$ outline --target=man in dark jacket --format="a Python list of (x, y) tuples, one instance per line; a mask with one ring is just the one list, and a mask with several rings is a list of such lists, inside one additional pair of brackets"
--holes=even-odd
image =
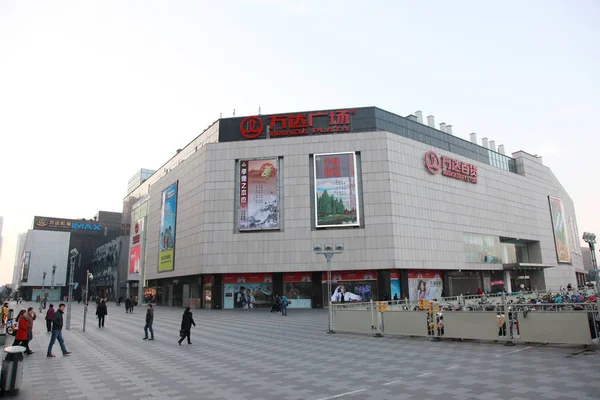
[(52, 349), (55, 342), (58, 339), (63, 355), (67, 356), (71, 354), (71, 352), (67, 351), (62, 335), (63, 319), (65, 304), (61, 303), (57, 311), (56, 311), (53, 319), (52, 334), (47, 353), (47, 357), (56, 357), (52, 353)]
[(182, 341), (187, 337), (188, 344), (192, 344), (190, 337), (191, 329), (191, 325), (196, 326), (195, 322), (194, 322), (192, 314), (190, 310), (190, 307), (186, 307), (182, 317), (181, 330), (180, 335), (183, 335), (177, 343), (181, 346)]
[(107, 311), (107, 307), (105, 301), (103, 300), (100, 305), (98, 305), (96, 312), (96, 314), (98, 318), (98, 324), (99, 328), (104, 326), (105, 318), (108, 313)]
[[(148, 304), (147, 308), (146, 319), (146, 323), (144, 328), (145, 336), (143, 340), (154, 340), (154, 334), (152, 326), (153, 322), (153, 308), (151, 304)], [(148, 330), (150, 330), (151, 335), (150, 339), (148, 337)]]
[(125, 301), (125, 305), (126, 313), (129, 313), (129, 309), (131, 308), (131, 301), (128, 296)]

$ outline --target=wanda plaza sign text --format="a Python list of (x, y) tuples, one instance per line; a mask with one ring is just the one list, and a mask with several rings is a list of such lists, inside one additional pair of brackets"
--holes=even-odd
[(425, 155), (425, 165), (428, 171), (432, 174), (437, 174), (441, 171), (442, 175), (476, 184), (477, 183), (478, 175), (477, 166), (448, 157), (444, 156), (439, 156), (433, 151), (428, 151)]
[[(267, 131), (270, 137), (304, 135), (319, 133), (325, 133), (348, 132), (351, 130), (351, 115), (355, 114), (355, 109), (345, 109), (347, 110), (324, 111), (283, 115), (277, 115), (266, 117), (268, 121)], [(260, 116), (250, 116), (243, 119), (240, 125), (240, 134), (247, 139), (254, 139), (259, 137), (265, 130), (265, 123)]]

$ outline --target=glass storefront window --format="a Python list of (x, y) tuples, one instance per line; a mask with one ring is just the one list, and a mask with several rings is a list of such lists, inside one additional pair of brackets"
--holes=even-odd
[(515, 244), (501, 243), (499, 237), (495, 236), (469, 233), (464, 234), (466, 262), (471, 263), (509, 264), (517, 263), (517, 253)]

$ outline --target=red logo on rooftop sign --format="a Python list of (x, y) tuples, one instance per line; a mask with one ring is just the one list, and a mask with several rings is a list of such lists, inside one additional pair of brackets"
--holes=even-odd
[[(323, 111), (283, 115), (268, 116), (268, 132), (270, 137), (304, 135), (320, 133), (350, 132), (351, 116), (355, 114), (355, 109), (345, 109), (347, 110)], [(243, 119), (240, 125), (240, 134), (247, 139), (254, 139), (259, 137), (265, 130), (265, 125), (263, 119), (258, 116), (251, 116)]]
[(425, 155), (424, 159), (427, 170), (432, 174), (436, 174), (442, 171), (442, 175), (476, 184), (478, 175), (477, 166), (448, 157), (444, 156), (440, 157), (433, 151), (428, 151)]

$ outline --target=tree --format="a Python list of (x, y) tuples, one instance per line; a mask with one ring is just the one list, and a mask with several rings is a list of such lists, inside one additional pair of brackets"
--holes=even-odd
[(8, 284), (3, 285), (5, 286), (0, 287), (0, 296), (1, 302), (4, 302), (8, 300), (12, 293), (12, 289), (10, 285)]

